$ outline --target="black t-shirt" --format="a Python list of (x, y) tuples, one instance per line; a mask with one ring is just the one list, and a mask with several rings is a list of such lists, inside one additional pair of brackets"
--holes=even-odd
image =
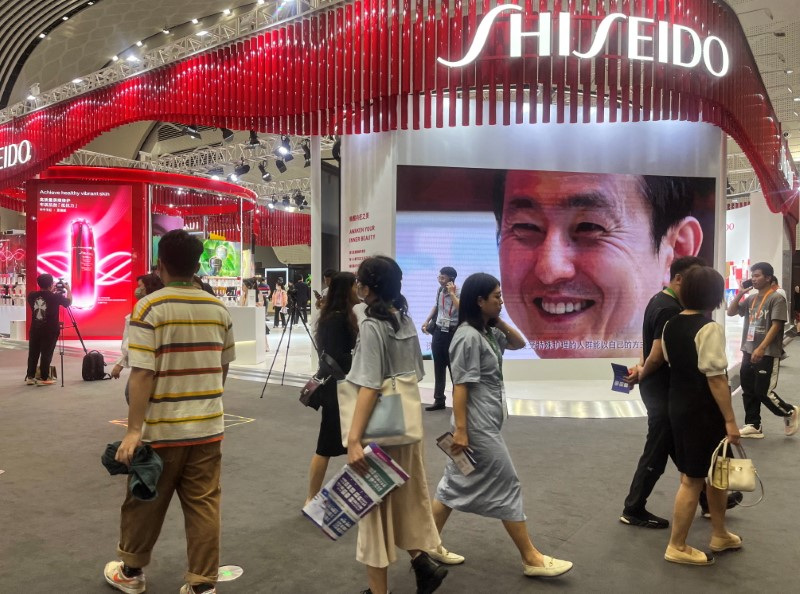
[[(676, 298), (669, 294), (662, 291), (651, 298), (645, 310), (643, 325), (643, 336), (644, 360), (648, 357), (651, 351), (654, 340), (662, 338), (664, 327), (667, 322), (682, 311), (682, 307)], [(657, 371), (644, 378), (641, 385), (646, 389), (668, 389), (670, 376), (668, 366), (665, 362)]]
[(64, 295), (46, 290), (40, 290), (28, 294), (28, 303), (31, 308), (32, 313), (31, 320), (31, 330), (40, 331), (51, 331), (55, 333), (59, 332), (59, 307), (68, 307), (71, 302)]

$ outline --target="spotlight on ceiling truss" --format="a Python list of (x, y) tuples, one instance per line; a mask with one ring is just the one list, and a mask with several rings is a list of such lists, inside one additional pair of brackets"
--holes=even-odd
[(197, 140), (202, 140), (202, 137), (197, 127), (193, 125), (177, 125), (178, 129), (185, 135)]
[(304, 155), (304, 168), (310, 167), (311, 163), (311, 155), (310, 142), (307, 138), (302, 141), (301, 145)]
[(261, 142), (255, 130), (250, 130), (249, 134), (249, 138), (245, 145), (249, 148), (255, 148), (261, 145)]
[(231, 130), (227, 128), (220, 128), (222, 135), (223, 142), (228, 143), (232, 142), (234, 139), (234, 132)]
[(262, 161), (258, 166), (258, 168), (261, 174), (262, 179), (265, 183), (271, 181), (272, 177), (270, 173), (266, 170), (266, 162)]
[(242, 158), (241, 164), (234, 169), (234, 174), (239, 177), (247, 174), (250, 170), (250, 165), (246, 163)]
[(280, 159), (277, 159), (275, 163), (276, 167), (280, 173), (284, 173), (288, 170), (284, 161)]

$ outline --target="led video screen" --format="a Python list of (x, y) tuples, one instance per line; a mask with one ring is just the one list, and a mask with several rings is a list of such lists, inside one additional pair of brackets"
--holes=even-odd
[[(419, 327), (435, 305), (438, 271), (445, 265), (458, 270), (457, 287), (473, 272), (486, 272), (500, 279), (504, 299), (503, 317), (521, 331), (529, 344), (524, 350), (506, 352), (506, 358), (531, 359), (638, 357), (641, 352), (641, 329), (643, 313), (649, 299), (669, 281), (669, 265), (677, 256), (698, 255), (713, 264), (715, 179), (618, 174), (412, 166), (397, 167), (397, 201), (396, 254), (404, 273), (403, 285), (413, 318)], [(423, 350), (430, 350), (430, 337), (419, 331)]]

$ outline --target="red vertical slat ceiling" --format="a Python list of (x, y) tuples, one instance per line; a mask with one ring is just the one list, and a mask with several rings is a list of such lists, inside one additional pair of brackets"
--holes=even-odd
[[(507, 10), (497, 18), (482, 53), (475, 62), (458, 69), (446, 69), (436, 58), (456, 60), (470, 47), (485, 13), (503, 2), (496, 0), (449, 0), (439, 3), (423, 0), (360, 0), (319, 10), (227, 46), (214, 49), (38, 110), (0, 125), (0, 148), (29, 139), (35, 148), (29, 163), (0, 168), (0, 188), (17, 186), (107, 130), (140, 120), (167, 120), (296, 135), (368, 132), (458, 124), (456, 94), (462, 94), (460, 125), (483, 125), (483, 93), (489, 91), (489, 124), (496, 123), (497, 100), (504, 124), (521, 119), (523, 89), (529, 89), (529, 122), (537, 122), (537, 88), (541, 90), (542, 122), (550, 122), (551, 94), (555, 92), (554, 113), (558, 122), (590, 122), (591, 105), (597, 105), (595, 121), (678, 119), (714, 123), (733, 137), (751, 161), (772, 211), (790, 213), (798, 195), (797, 173), (746, 39), (734, 11), (716, 0), (507, 0), (524, 8), (523, 31), (537, 30), (539, 12), (553, 12), (553, 51), (550, 56), (537, 55), (535, 38), (523, 39), (523, 58), (508, 58), (510, 25)], [(701, 67), (691, 70), (669, 64), (632, 60), (627, 57), (628, 21), (615, 21), (603, 52), (589, 59), (558, 55), (558, 10), (572, 14), (571, 49), (586, 52), (605, 14), (615, 12), (688, 26), (703, 36), (714, 35), (724, 40), (730, 52), (730, 73), (718, 79)], [(780, 169), (782, 150), (788, 159), (792, 183)], [(475, 118), (469, 118), (470, 96), (475, 97)], [(657, 35), (656, 27), (650, 26), (640, 32)], [(657, 42), (640, 42), (654, 51)], [(446, 114), (442, 99), (447, 95), (450, 100)]]

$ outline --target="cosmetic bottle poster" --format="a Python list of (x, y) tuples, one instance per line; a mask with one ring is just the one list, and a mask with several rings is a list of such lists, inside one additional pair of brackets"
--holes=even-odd
[(237, 277), (241, 276), (240, 257), (241, 244), (222, 240), (218, 240), (206, 239), (203, 244), (204, 248), (200, 261), (200, 274), (210, 276), (214, 276)]
[[(37, 274), (47, 273), (70, 284), (73, 294), (72, 312), (84, 339), (116, 338), (121, 335), (124, 317), (132, 310), (134, 282), (131, 262), (132, 242), (132, 214), (131, 209), (132, 191), (130, 186), (58, 183), (44, 184), (38, 188)], [(70, 329), (66, 332), (67, 339), (74, 338), (74, 331)]]

